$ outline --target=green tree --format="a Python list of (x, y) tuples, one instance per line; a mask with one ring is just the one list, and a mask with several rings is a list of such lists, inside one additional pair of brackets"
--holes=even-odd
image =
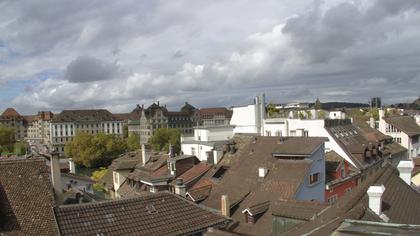
[(98, 181), (102, 179), (103, 176), (107, 173), (108, 169), (104, 167), (102, 167), (92, 173), (92, 179), (97, 182), (93, 185), (94, 190), (99, 191), (100, 191), (104, 192), (105, 190), (104, 185), (100, 183), (98, 183)]
[(80, 132), (75, 135), (72, 141), (68, 142), (65, 147), (65, 154), (69, 157), (73, 159), (77, 165), (81, 165), (87, 167), (94, 167), (107, 166), (120, 154), (124, 153), (127, 149), (127, 145), (124, 139), (118, 136), (114, 135), (109, 135), (101, 133), (94, 135), (88, 133)]
[(267, 108), (268, 116), (271, 117), (275, 116), (279, 114), (279, 109), (276, 108), (274, 104), (270, 103), (267, 106)]
[(321, 110), (319, 110), (317, 116), (318, 114), (318, 119), (325, 119), (326, 118), (326, 114), (325, 111)]
[(129, 150), (132, 151), (139, 149), (140, 149), (140, 138), (138, 134), (133, 133), (129, 134), (129, 135), (127, 139), (127, 145)]
[(179, 153), (181, 148), (180, 147), (180, 142), (181, 132), (179, 129), (175, 129), (159, 128), (154, 132), (153, 136), (149, 139), (149, 143), (154, 150), (159, 151), (169, 151), (169, 144), (173, 145), (176, 153)]
[(28, 144), (27, 143), (23, 141), (20, 141), (14, 144), (14, 151), (15, 155), (22, 156), (20, 155), (25, 155), (28, 147)]
[(124, 126), (123, 124), (123, 138), (128, 138), (129, 137), (128, 126), (126, 123)]
[(300, 112), (298, 113), (299, 119), (306, 119), (305, 114), (304, 116), (304, 112)]
[(0, 125), (0, 153), (11, 153), (14, 151), (15, 135), (15, 131), (13, 128), (9, 128), (1, 124)]

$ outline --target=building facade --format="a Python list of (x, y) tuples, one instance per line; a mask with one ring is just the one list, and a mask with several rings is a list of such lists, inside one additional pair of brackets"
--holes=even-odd
[(416, 157), (420, 155), (420, 140), (419, 142), (420, 134), (420, 127), (412, 117), (406, 116), (385, 116), (385, 112), (382, 108), (379, 111), (379, 131), (386, 135), (390, 136), (398, 143), (408, 150), (408, 157), (411, 159)]
[(22, 140), (26, 137), (27, 133), (27, 120), (21, 115), (13, 108), (7, 108), (0, 116), (0, 124), (2, 124), (7, 127), (12, 128), (15, 130), (15, 140)]
[(28, 122), (27, 135), (26, 140), (30, 143), (43, 144), (47, 144), (50, 139), (50, 124), (52, 119), (54, 115), (52, 112), (48, 111), (40, 111), (37, 115), (29, 116), (25, 117)]
[(146, 109), (141, 109), (141, 115), (139, 124), (140, 142), (142, 144), (147, 144), (149, 139), (154, 133), (157, 129), (162, 128), (167, 128), (180, 129), (182, 134), (193, 134), (193, 127), (198, 124), (199, 117), (198, 110), (194, 107), (187, 103), (178, 111), (167, 111), (166, 105), (162, 106), (158, 102), (154, 103)]
[(60, 155), (64, 155), (64, 147), (67, 142), (72, 140), (77, 132), (83, 132), (93, 134), (103, 133), (108, 134), (123, 135), (123, 130), (124, 120), (118, 119), (108, 111), (103, 109), (96, 110), (65, 110), (52, 118), (50, 125), (50, 138), (49, 142), (50, 150), (58, 151)]

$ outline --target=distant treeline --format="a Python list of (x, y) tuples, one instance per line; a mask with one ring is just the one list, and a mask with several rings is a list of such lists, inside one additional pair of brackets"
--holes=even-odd
[[(321, 104), (322, 109), (328, 110), (344, 108), (362, 108), (369, 107), (369, 104), (362, 103), (358, 103), (340, 102), (326, 102)], [(311, 102), (310, 107), (314, 107), (314, 103), (312, 103)]]

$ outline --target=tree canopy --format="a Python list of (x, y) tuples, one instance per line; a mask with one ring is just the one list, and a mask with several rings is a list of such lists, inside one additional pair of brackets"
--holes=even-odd
[(149, 143), (154, 150), (159, 151), (169, 151), (169, 144), (173, 145), (174, 148), (176, 153), (179, 153), (181, 149), (180, 146), (180, 142), (181, 132), (179, 129), (175, 129), (159, 128), (154, 132), (153, 136), (149, 139)]
[(13, 153), (15, 150), (15, 131), (13, 128), (9, 128), (1, 124), (0, 125), (0, 154), (3, 153)]
[(95, 135), (83, 132), (79, 132), (73, 137), (72, 141), (67, 142), (65, 149), (65, 154), (69, 157), (73, 159), (77, 165), (88, 167), (96, 167), (107, 166), (120, 154), (124, 153), (127, 149), (127, 144), (125, 140), (117, 135), (100, 133)]
[(134, 133), (130, 133), (127, 138), (127, 144), (128, 148), (130, 151), (134, 151), (138, 149), (140, 149), (140, 139), (139, 135)]

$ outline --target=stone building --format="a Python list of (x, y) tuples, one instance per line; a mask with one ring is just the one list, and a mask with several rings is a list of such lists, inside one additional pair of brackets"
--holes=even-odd
[(96, 110), (64, 110), (53, 118), (50, 125), (50, 131), (51, 135), (49, 141), (50, 149), (59, 152), (62, 156), (64, 153), (64, 145), (75, 136), (77, 132), (84, 132), (92, 134), (96, 134), (101, 133), (110, 134), (123, 135), (123, 130), (124, 120), (123, 120), (104, 109), (98, 109)]
[(25, 136), (26, 138), (27, 128), (27, 122), (25, 118), (21, 115), (13, 108), (7, 108), (0, 116), (0, 124), (2, 124), (6, 126), (7, 127), (16, 129), (15, 130), (15, 140), (23, 140)]
[(52, 119), (54, 115), (51, 111), (41, 111), (36, 115), (25, 116), (26, 121), (27, 119), (28, 124), (26, 140), (30, 142), (30, 143), (47, 144), (50, 138), (50, 124)]
[(149, 138), (153, 135), (156, 129), (163, 128), (173, 128), (180, 129), (183, 134), (193, 134), (193, 127), (196, 126), (199, 118), (198, 110), (194, 107), (187, 103), (178, 111), (167, 111), (166, 105), (162, 106), (158, 102), (154, 103), (145, 109), (141, 109), (141, 115), (139, 124), (140, 128), (140, 143), (144, 144), (148, 143)]

